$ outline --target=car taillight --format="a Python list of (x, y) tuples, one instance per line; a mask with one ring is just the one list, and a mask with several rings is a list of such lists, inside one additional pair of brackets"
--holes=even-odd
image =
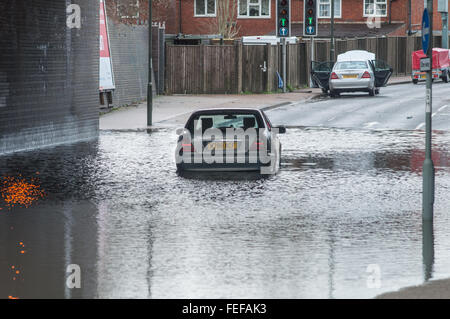
[(366, 70), (362, 76), (362, 78), (371, 78), (371, 76), (369, 72), (367, 71)]
[(331, 79), (338, 79), (338, 77), (336, 73), (334, 72), (332, 72), (331, 77)]
[(190, 143), (188, 144), (182, 144), (182, 148), (183, 152), (194, 152), (194, 148), (192, 144)]

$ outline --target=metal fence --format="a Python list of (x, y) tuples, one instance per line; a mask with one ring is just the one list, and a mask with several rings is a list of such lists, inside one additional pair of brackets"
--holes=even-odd
[[(278, 90), (278, 77), (277, 72), (281, 75), (281, 45), (242, 45), (241, 42), (234, 45), (207, 45), (193, 46), (167, 45), (166, 52), (166, 81), (165, 90), (166, 94), (224, 94), (273, 92)], [(394, 76), (410, 75), (411, 71), (411, 52), (421, 49), (421, 37), (384, 37), (382, 38), (370, 38), (335, 40), (335, 47), (336, 55), (352, 50), (365, 50), (375, 53), (377, 58), (385, 61), (394, 68)], [(290, 44), (287, 48), (287, 84), (292, 88), (298, 88), (308, 85), (309, 81), (311, 45), (310, 41), (303, 41), (296, 44)], [(329, 61), (330, 44), (329, 40), (314, 41), (316, 61)], [(441, 47), (441, 36), (434, 36), (434, 47)]]

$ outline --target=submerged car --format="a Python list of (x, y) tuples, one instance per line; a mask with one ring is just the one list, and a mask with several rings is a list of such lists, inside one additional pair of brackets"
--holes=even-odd
[(274, 127), (263, 110), (249, 109), (236, 109), (207, 109), (194, 112), (188, 120), (184, 128), (176, 130), (179, 136), (175, 155), (177, 172), (192, 171), (259, 171), (264, 174), (270, 174), (277, 171), (280, 165), (281, 151), (281, 144), (277, 135), (286, 132), (285, 127)]
[(312, 62), (311, 69), (311, 76), (313, 80), (322, 90), (325, 93), (329, 92), (332, 97), (338, 96), (343, 92), (367, 92), (372, 96), (379, 93), (379, 88), (386, 85), (393, 71), (391, 67), (385, 62), (381, 60), (376, 60), (374, 54), (366, 51), (358, 50), (352, 50), (338, 56), (337, 63), (331, 62)]

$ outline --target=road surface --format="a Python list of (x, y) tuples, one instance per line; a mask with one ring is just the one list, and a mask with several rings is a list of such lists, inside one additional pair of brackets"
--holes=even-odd
[[(309, 103), (296, 103), (267, 112), (274, 124), (292, 126), (301, 126), (372, 129), (409, 130), (424, 129), (425, 109), (425, 81), (415, 85), (411, 83), (388, 86), (381, 89), (380, 95), (371, 98), (368, 94), (354, 93), (342, 94), (340, 98), (323, 97), (309, 101)], [(450, 85), (437, 80), (433, 87), (433, 130), (450, 130)]]
[[(433, 139), (436, 170), (435, 235), (423, 246), (421, 208), (421, 169), (424, 156), (424, 132), (419, 130), (424, 116), (424, 86), (407, 84), (384, 88), (379, 96), (344, 96), (337, 99), (323, 98), (304, 104), (299, 103), (268, 111), (273, 122), (293, 126), (280, 138), (283, 145), (282, 166), (278, 175), (265, 177), (243, 174), (203, 174), (181, 177), (176, 174), (174, 155), (177, 138), (173, 124), (153, 130), (101, 131), (98, 141), (77, 143), (12, 154), (0, 157), (0, 298), (187, 298), (368, 298), (433, 279), (446, 278), (450, 267), (450, 219), (447, 214), (450, 209), (450, 132), (435, 132)], [(447, 93), (450, 85), (435, 84), (435, 128), (448, 129)], [(81, 288), (73, 289), (67, 286), (68, 271), (76, 265), (81, 269)]]

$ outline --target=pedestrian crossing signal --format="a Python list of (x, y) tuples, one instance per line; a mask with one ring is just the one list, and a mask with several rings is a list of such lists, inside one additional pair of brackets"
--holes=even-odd
[(303, 32), (304, 36), (311, 36), (309, 37), (317, 36), (317, 0), (304, 0), (304, 17), (303, 22), (304, 20), (304, 25)]

